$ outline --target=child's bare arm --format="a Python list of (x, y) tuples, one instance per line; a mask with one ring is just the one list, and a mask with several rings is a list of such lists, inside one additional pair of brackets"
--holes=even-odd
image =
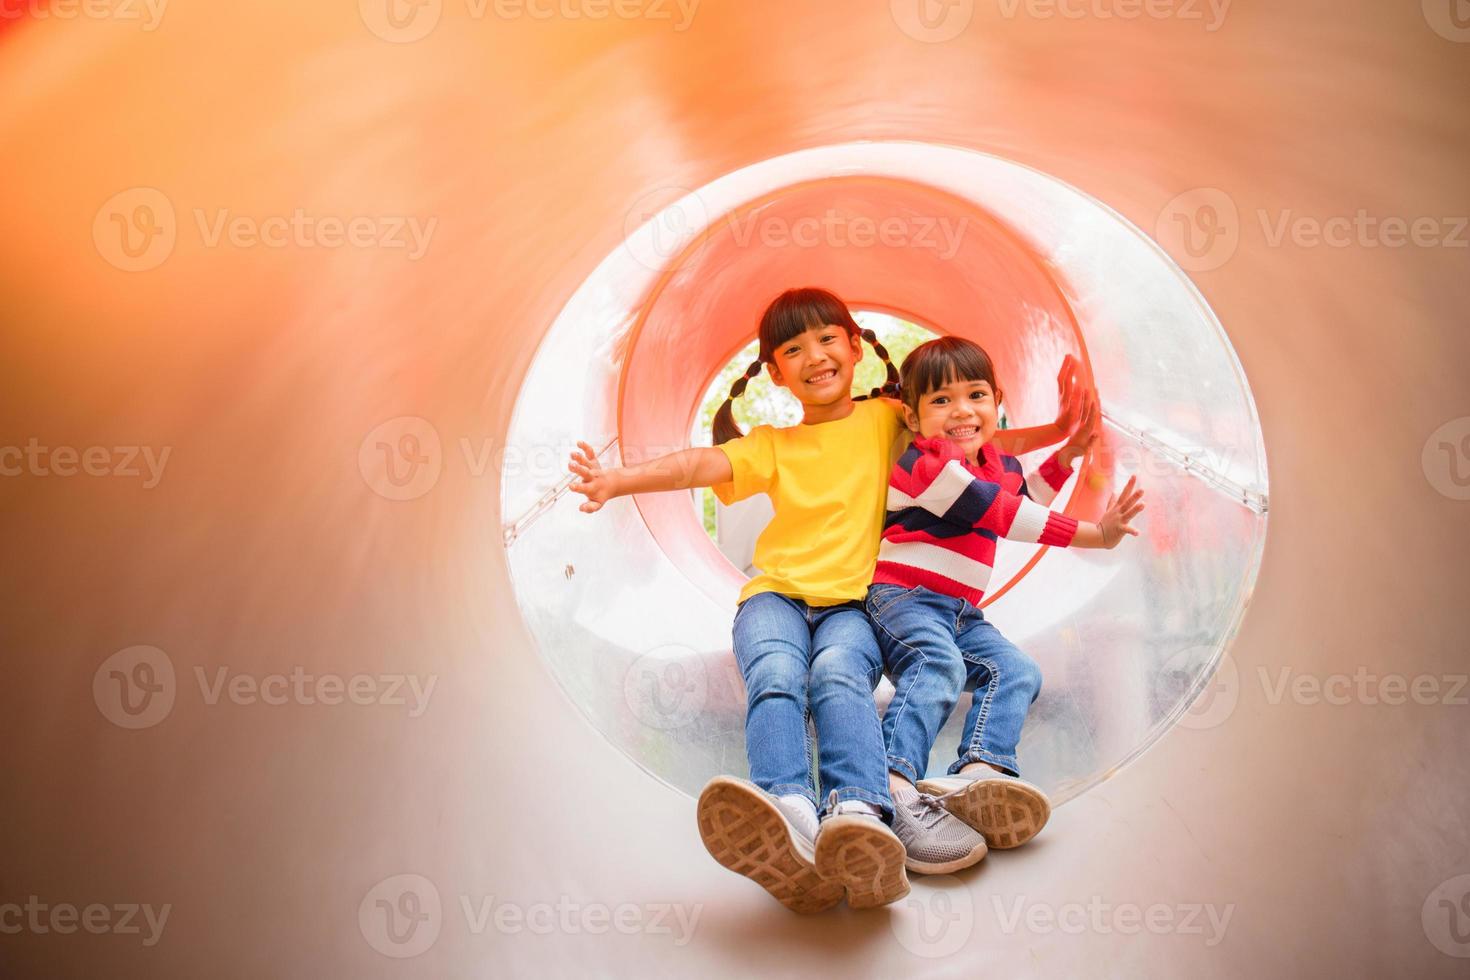
[(733, 471), (727, 455), (717, 448), (703, 447), (684, 450), (666, 455), (642, 464), (603, 470), (592, 447), (584, 442), (578, 442), (579, 451), (572, 454), (568, 469), (580, 479), (569, 487), (588, 498), (578, 509), (586, 513), (596, 512), (608, 499), (631, 494), (686, 489), (715, 485), (733, 480)]

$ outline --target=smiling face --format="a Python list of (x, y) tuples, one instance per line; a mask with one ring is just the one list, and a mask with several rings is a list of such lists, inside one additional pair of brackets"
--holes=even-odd
[(947, 438), (958, 446), (970, 462), (977, 463), (979, 451), (994, 435), (998, 427), (999, 405), (1002, 394), (986, 380), (963, 380), (951, 379), (941, 386), (928, 391), (919, 397), (916, 410), (906, 404), (905, 415), (909, 428), (924, 438)]
[(842, 327), (822, 324), (808, 329), (774, 348), (768, 367), (773, 382), (788, 389), (803, 405), (816, 407), (833, 405), (850, 399), (854, 368), (863, 355), (860, 338)]

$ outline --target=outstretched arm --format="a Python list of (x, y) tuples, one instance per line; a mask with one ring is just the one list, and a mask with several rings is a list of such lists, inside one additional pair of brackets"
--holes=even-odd
[(706, 447), (688, 449), (665, 455), (645, 463), (626, 467), (603, 469), (592, 447), (584, 442), (578, 442), (579, 452), (572, 453), (568, 469), (580, 479), (569, 487), (588, 498), (579, 508), (582, 512), (592, 513), (600, 509), (603, 503), (615, 497), (639, 493), (687, 489), (710, 486), (731, 481), (734, 472), (726, 454), (718, 448)]

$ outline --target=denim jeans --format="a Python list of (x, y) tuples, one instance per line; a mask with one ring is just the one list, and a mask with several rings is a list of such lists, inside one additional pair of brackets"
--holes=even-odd
[(971, 762), (985, 762), (1019, 776), (1016, 751), (1026, 715), (1041, 689), (1041, 671), (1034, 661), (1008, 641), (971, 602), (920, 587), (908, 589), (888, 583), (871, 585), (865, 605), (874, 626), (886, 669), (896, 692), (883, 718), (882, 729), (889, 768), (914, 782), (923, 777), (933, 743), (964, 689), (974, 691), (974, 699), (965, 721), (957, 761), (947, 770), (952, 775)]
[(778, 593), (766, 592), (751, 596), (738, 607), (733, 626), (733, 648), (747, 691), (746, 747), (752, 782), (773, 795), (799, 794), (820, 803), (813, 781), (808, 719), (813, 719), (817, 737), (817, 767), (823, 798), (836, 791), (838, 801), (859, 800), (881, 807), (886, 821), (892, 814), (882, 736), (872, 693), (883, 671), (874, 632), (860, 602), (853, 601), (833, 606), (814, 606)]

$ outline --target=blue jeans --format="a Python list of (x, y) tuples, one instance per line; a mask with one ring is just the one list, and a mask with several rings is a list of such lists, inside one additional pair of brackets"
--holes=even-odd
[(1016, 750), (1026, 716), (1041, 687), (1041, 671), (1034, 661), (1007, 640), (973, 603), (920, 587), (910, 589), (888, 584), (871, 585), (865, 604), (896, 692), (883, 718), (882, 729), (889, 768), (913, 782), (923, 777), (934, 741), (965, 689), (975, 692), (956, 760), (947, 771), (952, 775), (971, 762), (985, 762), (1019, 776)]
[(733, 627), (733, 650), (747, 690), (746, 746), (752, 782), (773, 795), (799, 794), (819, 803), (812, 777), (812, 754), (808, 731), (808, 716), (814, 721), (817, 737), (818, 774), (823, 797), (836, 790), (838, 801), (860, 800), (880, 807), (891, 822), (892, 805), (888, 789), (882, 735), (872, 693), (882, 673), (879, 650), (869, 621), (859, 601), (817, 607), (772, 591), (753, 595), (738, 606)]

